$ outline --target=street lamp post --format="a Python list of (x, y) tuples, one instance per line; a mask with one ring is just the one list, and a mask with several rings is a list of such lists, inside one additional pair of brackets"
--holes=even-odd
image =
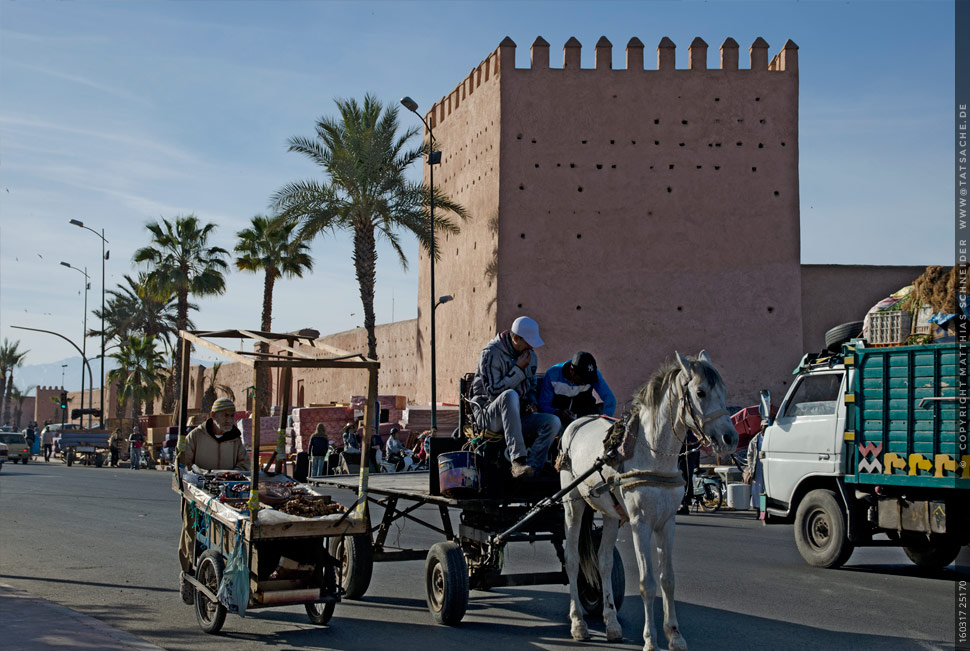
[[(82, 339), (82, 358), (86, 359), (86, 340), (87, 295), (90, 283), (90, 279), (85, 266), (83, 270), (63, 261), (62, 260), (61, 265), (75, 270), (84, 275), (85, 279), (84, 305)], [(83, 402), (85, 386), (84, 381), (84, 369), (82, 364), (82, 380), (81, 384), (80, 405), (83, 409)], [(93, 386), (91, 386), (88, 398), (88, 409), (90, 410), (92, 406), (92, 402)], [(89, 412), (88, 426), (91, 427), (91, 416)]]
[(105, 303), (105, 262), (110, 254), (110, 252), (105, 250), (107, 242), (104, 236), (104, 229), (99, 233), (93, 229), (84, 225), (81, 220), (71, 219), (69, 223), (84, 229), (88, 230), (98, 236), (102, 241), (102, 291), (101, 314), (101, 368), (100, 383), (101, 387), (100, 394), (100, 410), (101, 412), (100, 423), (103, 428), (105, 414), (104, 410), (105, 390), (105, 374), (104, 369), (105, 347), (105, 330), (104, 325)]
[(429, 195), (430, 223), (430, 263), (429, 270), (431, 311), (430, 316), (431, 383), (431, 428), (434, 433), (437, 429), (436, 406), (436, 374), (435, 301), (435, 238), (434, 205), (434, 166), (440, 163), (441, 157), (441, 152), (435, 151), (432, 126), (417, 112), (418, 106), (416, 102), (406, 95), (400, 101), (403, 106), (417, 116), (428, 130), (430, 147), (428, 158), (430, 182)]
[(65, 370), (68, 366), (68, 364), (63, 364), (61, 365), (62, 371), (62, 381), (61, 388), (63, 391), (64, 387), (65, 375)]

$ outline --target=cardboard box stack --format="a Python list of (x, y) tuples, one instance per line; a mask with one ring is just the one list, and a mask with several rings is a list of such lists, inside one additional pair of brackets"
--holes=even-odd
[[(419, 406), (411, 405), (406, 411), (404, 422), (408, 430), (421, 432), (431, 429), (431, 406)], [(459, 413), (457, 406), (438, 405), (437, 410), (437, 429), (439, 434), (446, 433), (450, 434), (454, 429), (458, 427)]]
[[(279, 425), (279, 417), (268, 416), (260, 418), (260, 446), (261, 450), (270, 450), (275, 449), (277, 438), (277, 429)], [(252, 438), (252, 418), (245, 418), (237, 422), (237, 427), (241, 430), (244, 442), (248, 448), (251, 446)]]
[(306, 407), (294, 409), (293, 414), (293, 425), (296, 436), (296, 445), (299, 450), (305, 451), (310, 437), (315, 431), (317, 424), (323, 424), (326, 430), (328, 438), (331, 442), (342, 444), (342, 432), (345, 425), (349, 422), (354, 422), (352, 407), (344, 406), (326, 406), (324, 407)]

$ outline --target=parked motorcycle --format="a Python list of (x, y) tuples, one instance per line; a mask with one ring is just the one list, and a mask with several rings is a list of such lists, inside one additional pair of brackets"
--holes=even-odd
[(719, 510), (723, 503), (724, 495), (724, 489), (719, 478), (714, 475), (699, 474), (695, 473), (693, 477), (692, 496), (692, 503), (698, 505), (705, 512), (715, 512)]

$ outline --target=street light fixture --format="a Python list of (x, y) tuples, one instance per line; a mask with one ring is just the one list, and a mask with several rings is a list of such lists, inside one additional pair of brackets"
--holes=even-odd
[[(86, 352), (86, 346), (87, 330), (86, 326), (87, 310), (87, 295), (90, 285), (90, 278), (85, 267), (83, 270), (61, 260), (60, 265), (73, 269), (84, 275), (85, 279), (84, 305), (82, 339), (82, 357), (85, 364), (87, 363)], [(82, 364), (81, 375), (81, 397), (80, 404), (83, 409), (83, 400), (85, 387), (84, 380), (84, 369)], [(91, 386), (88, 398), (88, 409), (92, 409), (92, 402), (93, 386)], [(91, 416), (89, 412), (89, 420), (88, 425), (91, 426)]]
[(105, 380), (104, 364), (105, 350), (105, 330), (104, 325), (105, 303), (105, 261), (109, 258), (110, 252), (105, 250), (107, 242), (104, 236), (104, 229), (99, 233), (93, 229), (84, 225), (82, 221), (75, 219), (71, 219), (69, 223), (89, 231), (98, 236), (102, 241), (102, 291), (101, 314), (101, 372), (100, 380), (101, 388), (100, 395), (101, 425), (103, 428), (104, 418)]
[[(62, 390), (64, 388), (65, 374), (65, 370), (68, 366), (68, 364), (63, 364), (61, 365), (62, 371), (62, 382), (61, 386)], [(82, 373), (83, 375), (83, 370)]]
[(434, 309), (443, 304), (454, 300), (454, 297), (450, 295), (440, 296), (434, 307)]
[(429, 268), (430, 284), (430, 298), (432, 310), (430, 314), (431, 385), (431, 430), (435, 433), (437, 429), (436, 406), (436, 351), (435, 328), (435, 309), (437, 305), (435, 301), (435, 278), (434, 273), (435, 263), (434, 194), (434, 166), (441, 162), (441, 152), (434, 150), (434, 140), (432, 126), (417, 111), (418, 105), (412, 98), (405, 96), (400, 101), (405, 108), (416, 115), (423, 123), (429, 134), (429, 147), (428, 162), (430, 170), (429, 206), (430, 214), (430, 264)]

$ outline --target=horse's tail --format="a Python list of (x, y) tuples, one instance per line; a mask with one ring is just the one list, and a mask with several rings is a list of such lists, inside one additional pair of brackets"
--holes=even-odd
[(580, 532), (578, 548), (580, 563), (580, 569), (588, 584), (595, 589), (601, 588), (598, 564), (598, 546), (599, 540), (594, 540), (593, 531), (593, 522), (594, 510), (588, 505), (584, 505), (584, 511), (580, 527)]

